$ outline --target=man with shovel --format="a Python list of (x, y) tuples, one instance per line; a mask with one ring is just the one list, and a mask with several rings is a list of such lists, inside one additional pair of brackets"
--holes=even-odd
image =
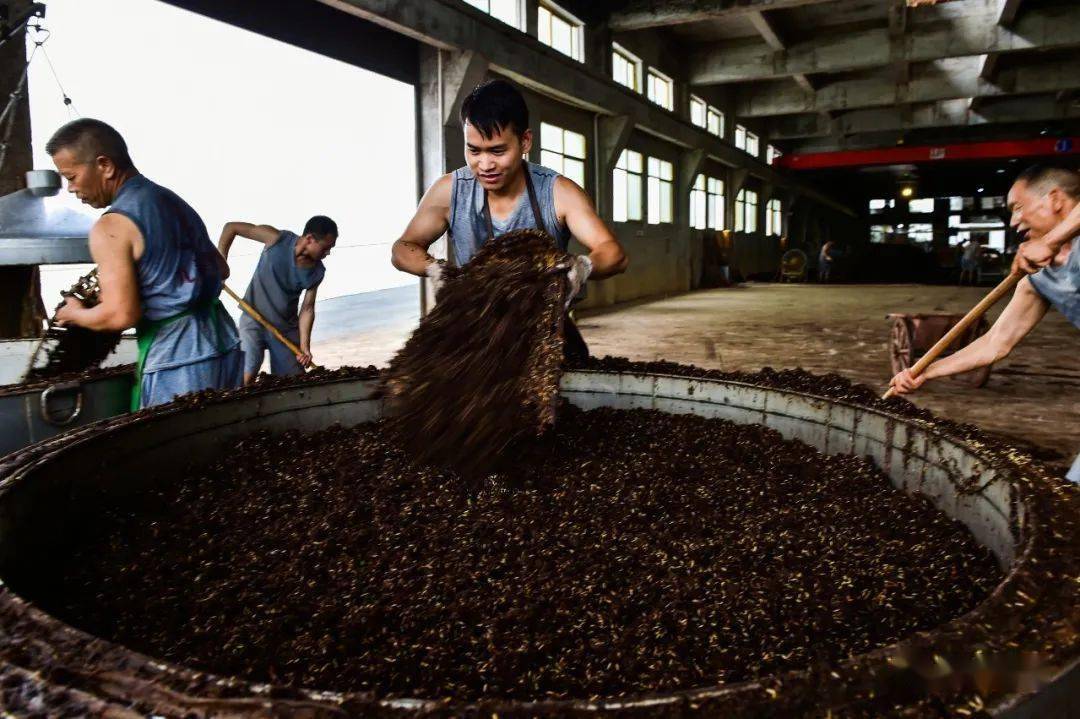
[[(931, 364), (920, 375), (906, 369), (891, 380), (891, 389), (899, 394), (912, 393), (930, 379), (956, 374), (987, 365), (1005, 358), (1040, 321), (1051, 306), (1059, 310), (1075, 326), (1080, 328), (1080, 221), (1080, 173), (1074, 170), (1047, 166), (1033, 166), (1020, 174), (1008, 193), (1008, 207), (1011, 214), (1010, 224), (1024, 240), (1013, 269), (1028, 274), (1017, 285), (1013, 298), (987, 333), (957, 352)], [(1066, 476), (1069, 480), (1080, 483), (1080, 455)]]
[[(226, 261), (234, 239), (239, 236), (264, 244), (255, 272), (244, 296), (244, 304), (255, 309), (263, 319), (289, 340), (292, 347), (286, 345), (246, 310), (240, 320), (241, 343), (244, 355), (244, 383), (250, 385), (262, 365), (265, 351), (269, 351), (271, 375), (299, 375), (312, 364), (311, 335), (315, 317), (315, 305), (318, 287), (325, 275), (324, 260), (335, 246), (338, 235), (337, 224), (329, 218), (321, 215), (309, 219), (300, 235), (286, 230), (280, 231), (268, 225), (256, 225), (244, 222), (230, 222), (225, 225), (218, 243), (219, 252)], [(299, 304), (300, 293), (304, 293), (303, 303)]]

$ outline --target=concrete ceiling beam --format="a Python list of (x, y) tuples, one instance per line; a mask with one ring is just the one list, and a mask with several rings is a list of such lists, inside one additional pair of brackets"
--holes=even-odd
[(875, 68), (902, 62), (926, 62), (940, 59), (1029, 50), (1066, 48), (1080, 45), (1080, 4), (1073, 6), (1048, 7), (1024, 12), (1011, 27), (997, 26), (998, 10), (977, 12), (961, 15), (942, 15), (939, 21), (910, 26), (900, 44), (892, 43), (888, 28), (839, 33), (791, 45), (781, 52), (765, 44), (728, 48), (704, 49), (691, 56), (689, 64), (690, 84), (703, 85), (783, 78), (798, 74), (835, 73)]

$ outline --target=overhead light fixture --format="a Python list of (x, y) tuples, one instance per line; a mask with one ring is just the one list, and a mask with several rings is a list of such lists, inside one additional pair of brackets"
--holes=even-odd
[(901, 196), (905, 198), (910, 198), (914, 195), (914, 191), (913, 187), (909, 186), (904, 186), (901, 190)]
[(981, 186), (977, 188), (977, 192), (979, 193), (983, 193), (984, 191), (984, 187)]
[(1001, 168), (999, 168), (996, 170), (997, 174), (1003, 174), (1005, 173), (1005, 169)]

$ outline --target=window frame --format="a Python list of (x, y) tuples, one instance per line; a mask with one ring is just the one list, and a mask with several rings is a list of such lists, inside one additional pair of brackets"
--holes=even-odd
[(751, 234), (757, 232), (757, 212), (759, 197), (757, 191), (742, 188), (738, 193), (735, 201), (736, 215), (734, 224), (736, 232)]
[[(537, 7), (537, 17), (538, 21), (537, 38), (545, 45), (579, 62), (584, 63), (586, 59), (585, 54), (585, 39), (584, 35), (585, 23), (570, 12), (550, 0), (539, 0)], [(571, 52), (567, 53), (556, 47), (552, 43), (551, 21), (548, 22), (548, 39), (545, 43), (541, 30), (543, 26), (541, 12), (547, 12), (554, 19), (559, 19), (571, 28)]]
[[(705, 100), (698, 96), (691, 93), (689, 97), (689, 117), (692, 124), (703, 129), (707, 129), (708, 117), (708, 111), (709, 105)], [(694, 116), (695, 105), (699, 105), (701, 114), (701, 123), (695, 121)]]
[[(636, 55), (617, 42), (611, 42), (612, 66), (612, 79), (618, 84), (629, 89), (634, 92), (639, 94), (643, 94), (644, 76), (644, 64), (641, 58)], [(628, 85), (615, 76), (614, 67), (614, 59), (617, 55), (629, 66), (633, 68), (634, 74), (634, 85)]]
[(772, 198), (766, 204), (766, 225), (765, 232), (766, 236), (772, 236), (781, 237), (783, 234), (783, 220), (782, 201), (778, 198)]
[[(612, 183), (613, 187), (613, 222), (641, 222), (645, 216), (644, 208), (645, 202), (645, 154), (627, 147), (623, 149), (613, 171)], [(625, 216), (621, 217), (617, 211), (618, 203), (614, 200), (620, 184), (618, 173), (624, 173), (625, 212)], [(637, 199), (636, 208), (632, 207), (630, 190), (632, 182), (637, 184)], [(638, 169), (634, 170), (631, 161), (631, 154), (636, 156)]]
[[(651, 155), (647, 157), (645, 169), (646, 183), (646, 223), (652, 225), (673, 224), (675, 215), (674, 208), (674, 163)], [(654, 162), (658, 173), (653, 175)], [(667, 212), (665, 217), (665, 198)], [(665, 174), (671, 175), (665, 178)]]
[[(652, 66), (647, 67), (645, 84), (646, 88), (645, 94), (647, 99), (658, 106), (670, 111), (674, 111), (675, 89), (674, 79)], [(666, 84), (668, 91), (668, 104), (664, 104), (656, 100), (652, 95), (653, 79)]]
[[(707, 217), (707, 225), (711, 230), (725, 230), (726, 206), (726, 185), (724, 180), (716, 177), (706, 177), (706, 207), (709, 212), (715, 211), (715, 216)], [(714, 192), (712, 187), (717, 187), (718, 191)]]
[[(578, 132), (550, 122), (541, 121), (539, 146), (540, 156), (540, 164), (553, 170), (573, 181), (586, 190), (588, 162), (588, 136), (584, 133)], [(545, 145), (545, 126), (560, 132), (560, 148), (556, 149)], [(581, 156), (567, 152), (567, 135), (572, 135), (580, 139), (581, 147)], [(580, 181), (575, 174), (570, 174), (567, 170), (567, 160), (580, 164)], [(545, 161), (545, 154), (559, 156), (558, 167), (554, 167)]]
[[(726, 120), (725, 113), (712, 105), (706, 105), (706, 131), (718, 137), (723, 137), (726, 127)], [(717, 117), (717, 132), (713, 131), (710, 125), (710, 121), (712, 117)]]
[[(470, 6), (494, 19), (518, 30), (525, 32), (527, 24), (525, 21), (527, 10), (525, 0), (513, 0), (513, 4), (515, 8), (516, 23), (509, 22), (503, 18), (492, 13), (491, 8), (491, 4), (492, 0), (463, 0)], [(479, 3), (483, 3), (487, 9), (480, 7)]]
[[(746, 146), (743, 150), (754, 157), (759, 157), (760, 153), (760, 137), (755, 133), (749, 130), (746, 130)], [(753, 149), (751, 151), (751, 144), (753, 145)]]
[(703, 230), (708, 229), (708, 195), (706, 190), (707, 180), (703, 173), (698, 173), (690, 190), (690, 201), (689, 226), (694, 229)]

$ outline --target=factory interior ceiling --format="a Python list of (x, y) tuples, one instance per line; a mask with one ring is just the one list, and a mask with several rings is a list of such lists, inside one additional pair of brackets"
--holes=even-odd
[[(616, 38), (625, 33), (657, 33), (682, 49), (687, 75), (695, 88), (718, 87), (734, 95), (735, 116), (762, 122), (771, 143), (790, 155), (920, 146), (946, 146), (958, 142), (990, 142), (1033, 137), (1065, 140), (1080, 128), (1080, 5), (1072, 0), (792, 0), (681, 0), (670, 2), (613, 0), (605, 4), (607, 21)], [(923, 167), (916, 173), (902, 162), (888, 163), (888, 171), (844, 165), (840, 171), (817, 171), (811, 175), (842, 195), (848, 188), (893, 187), (898, 179), (916, 179), (930, 187), (955, 187), (959, 175), (970, 177), (971, 191), (1011, 171), (1007, 160), (964, 164), (963, 170)], [(854, 155), (861, 166), (868, 156)]]

